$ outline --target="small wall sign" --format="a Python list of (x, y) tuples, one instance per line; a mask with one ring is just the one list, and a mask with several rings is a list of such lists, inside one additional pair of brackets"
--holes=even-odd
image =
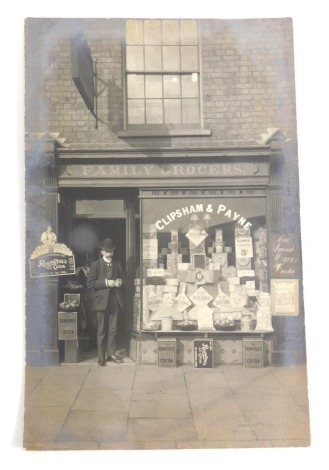
[(75, 264), (75, 258), (72, 252), (65, 244), (54, 243), (52, 244), (44, 244), (37, 247), (32, 254), (30, 258), (30, 274), (31, 278), (66, 275), (72, 275), (76, 273)]

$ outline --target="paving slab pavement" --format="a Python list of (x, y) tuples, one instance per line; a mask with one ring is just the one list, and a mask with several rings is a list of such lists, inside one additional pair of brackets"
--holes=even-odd
[(194, 449), (304, 447), (310, 446), (310, 430), (306, 366), (300, 365), (286, 368), (270, 367), (259, 369), (248, 369), (238, 365), (216, 367), (212, 369), (197, 369), (192, 366), (180, 366), (176, 368), (165, 368), (152, 365), (140, 365), (129, 362), (121, 364), (108, 363), (106, 367), (101, 367), (94, 363), (65, 364), (57, 367), (27, 367), (25, 373), (24, 449), (29, 450), (128, 450), (151, 449)]

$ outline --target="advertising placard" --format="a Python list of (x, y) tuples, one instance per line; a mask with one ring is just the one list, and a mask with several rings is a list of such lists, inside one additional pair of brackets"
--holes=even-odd
[(73, 340), (77, 339), (77, 312), (58, 312), (58, 340)]
[(33, 278), (66, 275), (72, 275), (76, 273), (75, 264), (75, 258), (71, 250), (64, 244), (55, 243), (53, 244), (47, 244), (38, 246), (31, 255), (30, 260), (30, 276)]
[(244, 368), (263, 368), (264, 366), (263, 339), (254, 339), (250, 340), (245, 338), (243, 341), (243, 348)]
[(212, 339), (200, 339), (194, 341), (194, 364), (195, 368), (214, 368), (213, 343)]
[(164, 339), (158, 338), (158, 367), (176, 367), (176, 338), (168, 338)]

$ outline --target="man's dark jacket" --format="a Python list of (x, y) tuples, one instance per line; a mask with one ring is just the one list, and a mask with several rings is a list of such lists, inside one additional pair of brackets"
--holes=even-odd
[[(115, 296), (117, 302), (120, 307), (124, 307), (124, 298), (123, 291), (126, 281), (125, 274), (120, 261), (112, 259), (112, 265), (109, 272), (105, 262), (102, 258), (91, 264), (87, 280), (87, 287), (94, 289), (94, 293), (93, 310), (101, 312), (106, 310), (107, 305), (110, 293)], [(119, 278), (122, 280), (122, 285), (120, 288), (116, 287), (107, 287), (105, 283), (105, 279), (110, 279), (115, 280)]]

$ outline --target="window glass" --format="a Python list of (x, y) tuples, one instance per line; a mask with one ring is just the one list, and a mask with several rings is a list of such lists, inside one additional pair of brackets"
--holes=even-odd
[(160, 45), (161, 43), (161, 21), (159, 20), (145, 20), (144, 25), (144, 43), (148, 45)]
[(157, 71), (162, 70), (162, 54), (161, 47), (159, 46), (145, 46), (145, 70), (148, 71)]
[(181, 70), (189, 71), (193, 71), (198, 70), (198, 50), (196, 46), (182, 46), (181, 49)]
[(193, 20), (181, 20), (180, 24), (181, 28), (181, 44), (187, 45), (190, 44), (197, 44), (198, 42), (197, 23)]
[(182, 75), (182, 97), (185, 98), (197, 98), (199, 95), (199, 91), (198, 74), (194, 73), (196, 74)]
[(126, 56), (127, 70), (130, 71), (143, 71), (144, 69), (144, 51), (142, 46), (127, 46), (126, 51)]
[(164, 46), (163, 49), (163, 70), (167, 71), (180, 70), (180, 48), (177, 46)]
[(163, 94), (162, 81), (162, 75), (147, 75), (145, 78), (145, 88), (146, 98), (162, 98)]
[(199, 101), (196, 99), (183, 99), (182, 102), (182, 109), (183, 123), (197, 123), (199, 120)]
[(165, 123), (181, 123), (182, 119), (181, 114), (181, 100), (179, 99), (166, 99), (165, 98), (164, 103)]
[(175, 45), (179, 44), (180, 40), (180, 35), (179, 22), (176, 20), (163, 20), (162, 25), (162, 40), (164, 45)]
[(136, 99), (137, 100), (131, 99), (133, 100), (128, 100), (128, 123), (131, 124), (145, 124), (145, 104), (144, 100)]
[(167, 98), (179, 98), (181, 94), (180, 87), (180, 77), (177, 75), (164, 75), (164, 97)]
[(127, 44), (138, 45), (138, 44), (142, 45), (143, 43), (143, 21), (141, 20), (127, 20), (126, 23), (126, 42)]
[(146, 123), (149, 124), (162, 124), (163, 122), (163, 111), (162, 100), (154, 99), (150, 100), (146, 100)]
[[(170, 316), (174, 329), (179, 329), (185, 325), (201, 330), (207, 325), (213, 327), (221, 323), (240, 329), (242, 315), (254, 315), (252, 299), (256, 290), (268, 292), (266, 252), (267, 241), (265, 212), (266, 208), (265, 198), (261, 197), (240, 198), (198, 197), (185, 198), (172, 197), (165, 199), (158, 198), (142, 199), (142, 264), (141, 269), (142, 301), (142, 324), (147, 325), (151, 322), (157, 322), (161, 325), (163, 319)], [(191, 165), (183, 169), (191, 174), (196, 171), (205, 171), (205, 167), (201, 166), (197, 168)], [(175, 170), (183, 171), (182, 167)]]
[[(126, 35), (127, 44), (126, 48), (127, 124), (137, 125), (152, 124), (164, 125), (173, 124), (175, 128), (186, 127), (191, 123), (193, 128), (200, 124), (200, 100), (199, 71), (197, 21), (193, 20), (126, 20)], [(145, 102), (152, 99), (161, 100), (154, 102)]]
[(128, 75), (127, 80), (128, 93), (131, 98), (144, 98), (144, 76), (142, 75), (141, 75), (132, 74)]

